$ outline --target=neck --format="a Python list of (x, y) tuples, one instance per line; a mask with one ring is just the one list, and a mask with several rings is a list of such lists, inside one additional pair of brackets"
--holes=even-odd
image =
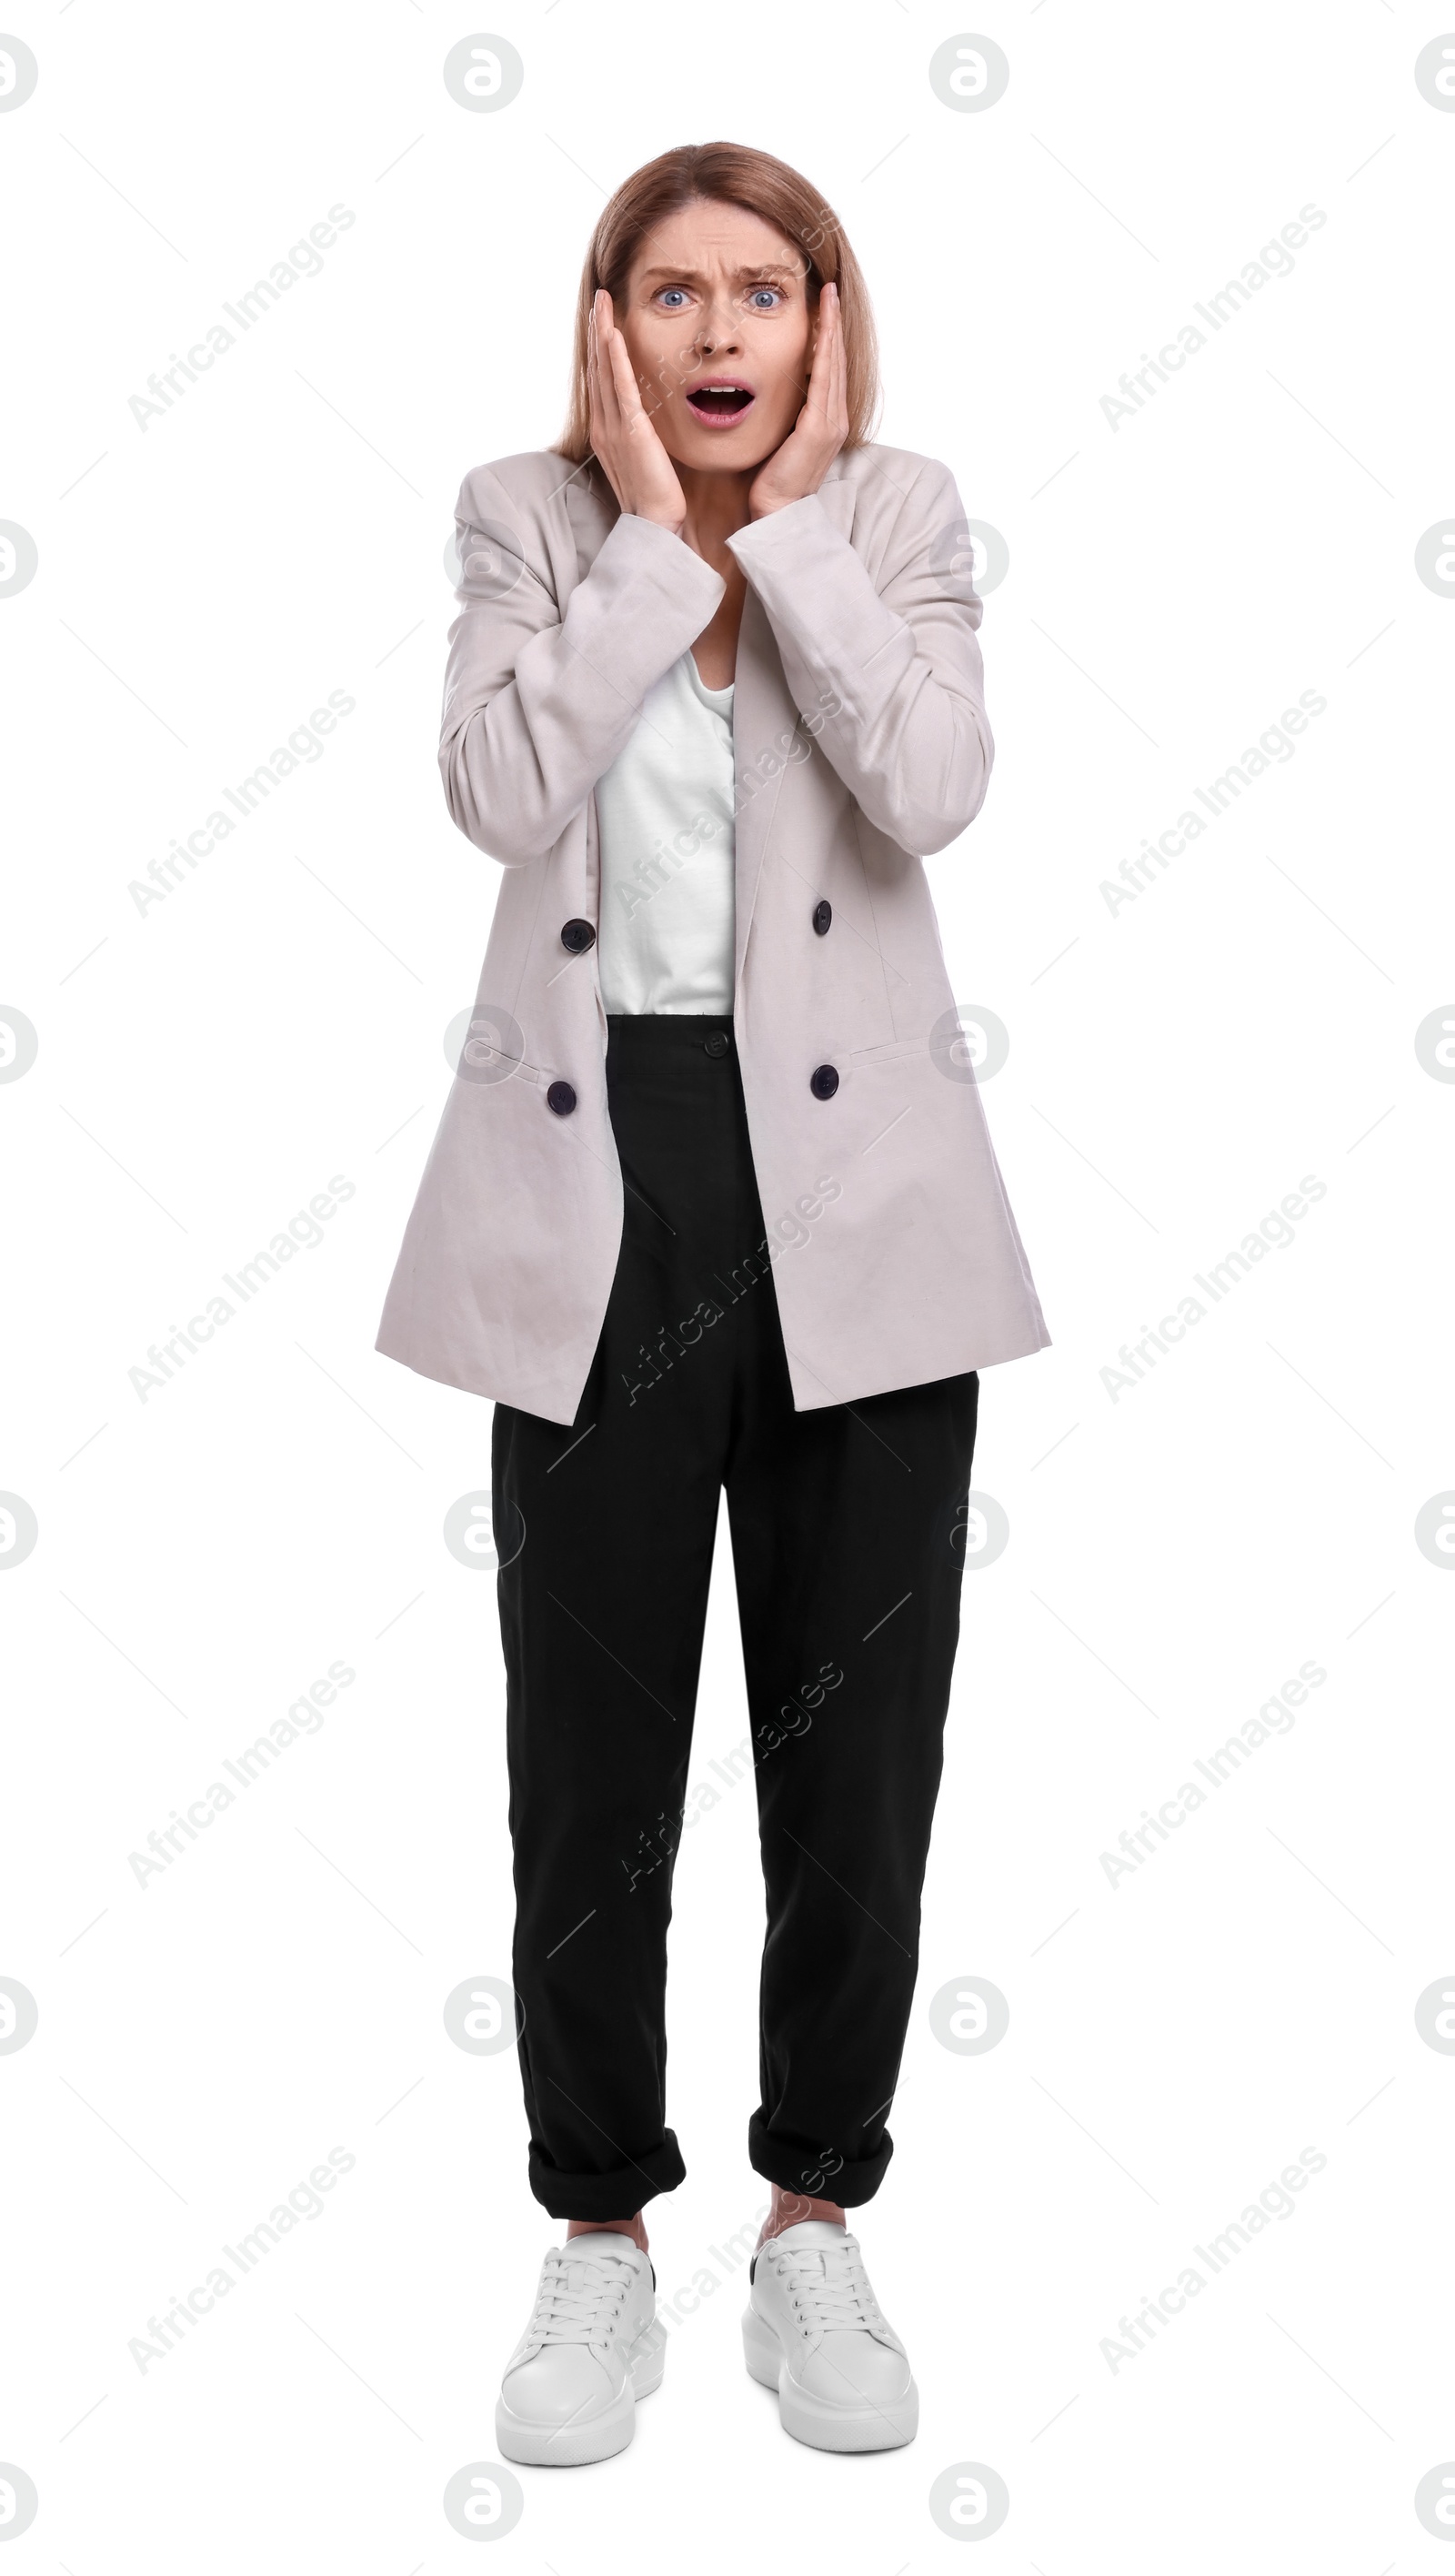
[(735, 472), (706, 470), (678, 464), (676, 470), (687, 503), (682, 535), (691, 548), (721, 572), (732, 563), (725, 540), (750, 523), (749, 494), (756, 469)]

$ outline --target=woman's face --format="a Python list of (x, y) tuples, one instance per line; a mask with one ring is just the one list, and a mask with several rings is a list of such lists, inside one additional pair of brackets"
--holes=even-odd
[(626, 292), (615, 312), (647, 410), (671, 459), (696, 470), (738, 472), (755, 468), (781, 444), (793, 428), (806, 394), (816, 326), (806, 293), (806, 261), (789, 240), (763, 219), (730, 204), (698, 199), (665, 219), (644, 238), (630, 270)]

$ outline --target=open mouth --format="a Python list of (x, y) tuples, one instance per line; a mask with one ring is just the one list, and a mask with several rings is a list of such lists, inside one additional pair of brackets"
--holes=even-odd
[(737, 380), (720, 379), (704, 381), (692, 389), (685, 397), (689, 410), (705, 425), (717, 428), (730, 427), (744, 416), (756, 399), (751, 389)]

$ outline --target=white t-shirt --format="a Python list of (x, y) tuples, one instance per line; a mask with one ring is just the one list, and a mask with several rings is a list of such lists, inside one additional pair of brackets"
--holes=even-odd
[(735, 933), (732, 685), (714, 691), (703, 684), (689, 649), (650, 690), (634, 733), (596, 785), (601, 855), (599, 967), (603, 1003), (609, 1014), (731, 1014), (733, 1001)]

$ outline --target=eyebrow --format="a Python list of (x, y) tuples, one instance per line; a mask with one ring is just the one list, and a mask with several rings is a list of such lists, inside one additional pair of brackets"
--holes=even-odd
[[(790, 265), (770, 259), (738, 268), (731, 272), (734, 282), (744, 282), (753, 278), (771, 275), (787, 279), (797, 279), (803, 272)], [(664, 265), (654, 266), (643, 273), (640, 282), (644, 285), (653, 279), (668, 278), (690, 283), (703, 283), (704, 273), (682, 266)]]

